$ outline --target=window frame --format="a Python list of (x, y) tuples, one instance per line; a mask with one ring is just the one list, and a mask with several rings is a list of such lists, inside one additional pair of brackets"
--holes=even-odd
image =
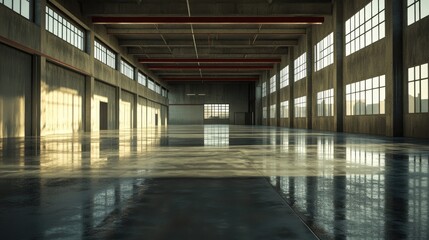
[(57, 37), (84, 52), (86, 47), (86, 30), (81, 26), (59, 10), (49, 5), (46, 5), (45, 10), (45, 14), (46, 20), (45, 27), (46, 31), (51, 33)]
[(294, 82), (296, 82), (303, 79), (307, 77), (307, 52), (304, 52), (304, 53), (294, 60)]

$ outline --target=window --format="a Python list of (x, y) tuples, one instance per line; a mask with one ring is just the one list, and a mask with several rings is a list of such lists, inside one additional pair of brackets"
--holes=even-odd
[(30, 19), (30, 11), (31, 13), (30, 7), (31, 5), (29, 0), (0, 0), (0, 3), (4, 5), (14, 11), (27, 19)]
[(274, 104), (270, 106), (270, 118), (272, 119), (276, 118), (276, 104)]
[(163, 88), (162, 87), (161, 94), (162, 96), (168, 98), (168, 93), (167, 89)]
[(138, 83), (144, 86), (146, 86), (146, 81), (147, 79), (145, 75), (140, 72), (138, 72)]
[(295, 98), (294, 100), (294, 104), (295, 118), (307, 117), (306, 116), (306, 96), (302, 96), (304, 97)]
[(385, 6), (384, 0), (373, 0), (358, 12), (345, 22), (346, 52), (346, 56), (347, 56), (385, 37)]
[(275, 75), (271, 77), (270, 82), (270, 93), (272, 93), (276, 92), (276, 75)]
[(385, 75), (372, 78), (362, 81), (346, 85), (346, 115), (364, 115), (385, 114)]
[(155, 83), (152, 79), (148, 78), (147, 79), (148, 88), (153, 91), (157, 90), (155, 88)]
[(301, 56), (294, 60), (295, 70), (295, 82), (300, 80), (306, 77), (306, 53), (303, 53)]
[(95, 49), (94, 53), (94, 57), (98, 60), (114, 69), (116, 68), (116, 55), (113, 51), (109, 49), (98, 41), (96, 39), (94, 42), (94, 49)]
[(315, 71), (318, 71), (333, 63), (334, 61), (334, 54), (333, 56), (334, 50), (334, 44), (333, 33), (330, 33), (329, 35), (316, 44), (314, 48), (315, 60), (315, 65), (314, 67)]
[(323, 91), (317, 93), (317, 116), (334, 116), (334, 89), (331, 89)]
[(289, 101), (283, 101), (282, 103), (281, 101), (280, 112), (280, 118), (289, 118)]
[(204, 119), (229, 119), (229, 104), (204, 104)]
[(262, 116), (263, 114), (263, 119), (266, 119), (267, 117), (267, 107), (263, 107)]
[(266, 95), (266, 89), (267, 91), (266, 86), (266, 82), (263, 82), (262, 85), (262, 97), (265, 97)]
[(134, 79), (134, 70), (133, 66), (132, 66), (123, 60), (121, 60), (120, 65), (120, 72), (126, 76), (132, 79)]
[(159, 94), (161, 94), (161, 86), (157, 84), (155, 84), (155, 92)]
[(429, 99), (428, 72), (428, 63), (422, 65), (409, 68), (408, 71), (408, 90), (409, 96), (408, 94), (409, 113), (425, 113), (429, 112), (429, 108), (428, 103)]
[(429, 0), (407, 0), (407, 19), (408, 25), (410, 25), (425, 17), (429, 15)]
[(285, 87), (289, 85), (289, 65), (285, 67), (280, 71), (280, 89)]
[(83, 51), (84, 49), (84, 31), (78, 26), (59, 14), (49, 7), (47, 5), (46, 10), (46, 30), (74, 46)]

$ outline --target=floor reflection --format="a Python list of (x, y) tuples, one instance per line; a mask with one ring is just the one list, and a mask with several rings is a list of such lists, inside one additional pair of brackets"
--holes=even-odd
[[(265, 206), (269, 207), (276, 195), (269, 195), (277, 192), (321, 239), (429, 239), (428, 223), (429, 204), (429, 142), (422, 140), (396, 139), (289, 129), (219, 125), (199, 126), (170, 126), (166, 128), (151, 128), (139, 130), (109, 131), (88, 134), (51, 136), (42, 138), (10, 139), (0, 139), (0, 217), (2, 234), (8, 239), (95, 238), (104, 238), (113, 231), (112, 236), (123, 236), (117, 233), (125, 220), (141, 224), (152, 224), (132, 218), (136, 205), (146, 201), (147, 191), (164, 196), (161, 200), (173, 206), (182, 206), (187, 209), (194, 204), (195, 198), (181, 197), (185, 193), (197, 196), (207, 185), (223, 187), (214, 189), (223, 193), (204, 192), (209, 196), (216, 196), (217, 205), (212, 209), (234, 211), (227, 208), (230, 199), (223, 199), (223, 195), (239, 199), (233, 201), (247, 201), (243, 195), (257, 197), (255, 205), (240, 204), (248, 208), (241, 211), (253, 211), (260, 206), (260, 199), (272, 199)], [(242, 234), (241, 227), (249, 231), (249, 225), (232, 226), (222, 234)], [(203, 216), (204, 203), (208, 198), (198, 198), (202, 207), (191, 215)], [(249, 183), (259, 185), (257, 196), (253, 191)], [(229, 214), (221, 221), (234, 221), (234, 214)], [(145, 205), (149, 209), (154, 208), (151, 213), (156, 217), (157, 207)], [(174, 189), (179, 199), (173, 199), (169, 194)], [(234, 181), (234, 193), (227, 185)], [(176, 219), (174, 212), (164, 217)], [(262, 187), (267, 178), (271, 186)], [(189, 178), (204, 179), (189, 182)], [(188, 184), (186, 190), (182, 189), (184, 183)], [(165, 190), (162, 195), (157, 188)], [(167, 182), (161, 179), (176, 179)]]
[[(346, 139), (345, 143), (336, 143), (333, 139), (317, 137), (319, 167), (326, 161), (335, 160), (334, 171), (323, 171), (317, 176), (270, 176), (270, 182), (316, 233), (323, 239), (429, 239), (429, 234), (427, 229), (429, 212), (428, 205), (428, 173), (429, 149), (427, 143), (413, 145), (408, 143), (399, 143), (391, 144), (390, 142), (355, 138)], [(299, 141), (295, 141), (299, 149)], [(358, 173), (353, 169), (359, 169)], [(349, 173), (350, 169), (354, 173)]]

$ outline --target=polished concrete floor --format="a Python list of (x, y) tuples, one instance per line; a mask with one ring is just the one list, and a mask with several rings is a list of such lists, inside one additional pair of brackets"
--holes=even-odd
[(88, 134), (50, 136), (41, 138), (11, 139), (0, 139), (0, 239), (318, 239), (429, 239), (429, 184), (429, 140), (397, 139), (279, 128), (217, 125), (201, 126), (171, 126), (167, 128), (123, 131), (110, 131)]

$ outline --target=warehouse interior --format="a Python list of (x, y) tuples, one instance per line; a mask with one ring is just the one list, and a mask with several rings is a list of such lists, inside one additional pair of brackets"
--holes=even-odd
[(429, 77), (429, 0), (78, 0), (0, 0), (0, 220), (3, 239), (353, 239), (429, 239)]

